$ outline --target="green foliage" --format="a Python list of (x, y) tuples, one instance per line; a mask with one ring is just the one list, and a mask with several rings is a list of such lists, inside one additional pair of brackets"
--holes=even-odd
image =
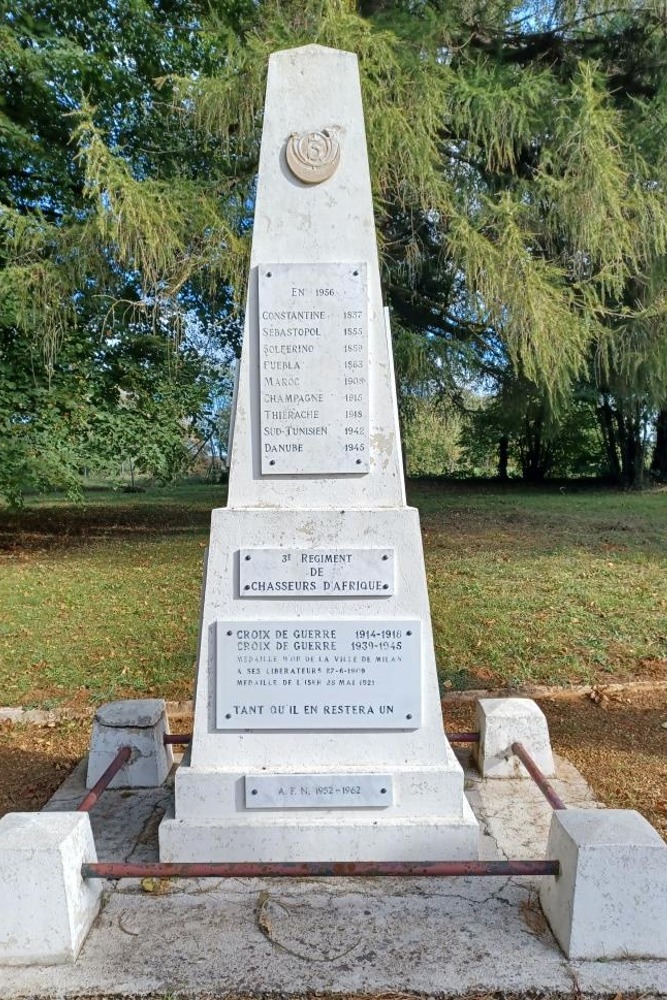
[(0, 420), (0, 432), (4, 438), (0, 454), (0, 497), (4, 497), (13, 507), (23, 507), (26, 491), (38, 492), (55, 489), (63, 490), (69, 498), (74, 499), (80, 497), (80, 482), (79, 471), (84, 461), (82, 450), (67, 420), (52, 401), (41, 413), (40, 419), (27, 424), (12, 422), (5, 417)]
[[(523, 17), (510, 5), (490, 5), (472, 14), (467, 4), (414, 3), (288, 2), (268, 0), (249, 13), (243, 31), (228, 44), (226, 60), (214, 77), (179, 78), (174, 85), (184, 111), (192, 105), (196, 126), (219, 138), (243, 162), (257, 150), (267, 61), (274, 49), (314, 42), (355, 51), (359, 56), (376, 206), (387, 273), (402, 287), (406, 277), (413, 289), (439, 254), (454, 262), (464, 279), (455, 301), (441, 303), (461, 338), (480, 325), (502, 333), (514, 364), (552, 396), (567, 395), (570, 378), (583, 372), (592, 346), (602, 336), (627, 283), (666, 251), (667, 212), (660, 172), (665, 143), (637, 142), (637, 120), (647, 121), (663, 104), (654, 62), (645, 66), (639, 94), (619, 86), (619, 35), (644, 34), (664, 40), (662, 25), (650, 9), (627, 4), (612, 17), (587, 6), (576, 17), (563, 6), (555, 7), (545, 28), (539, 12)], [(399, 215), (404, 219), (403, 246), (388, 237)], [(437, 332), (442, 320), (434, 309), (431, 328)]]
[(610, 472), (605, 462), (600, 432), (596, 420), (594, 397), (582, 390), (556, 409), (551, 406), (549, 398), (540, 385), (531, 382), (507, 363), (497, 371), (493, 392), (479, 398), (477, 408), (470, 407), (467, 416), (467, 433), (464, 437), (463, 460), (473, 475), (498, 476), (502, 479), (519, 476), (526, 482), (540, 482), (548, 478), (591, 477)]
[(222, 366), (214, 351), (198, 358), (186, 344), (196, 316), (229, 309), (229, 276), (237, 274), (243, 259), (243, 241), (219, 209), (219, 200), (234, 201), (223, 170), (214, 168), (215, 151), (204, 147), (172, 112), (169, 89), (158, 85), (157, 77), (172, 69), (193, 72), (207, 66), (212, 49), (201, 29), (198, 9), (179, 0), (167, 4), (130, 0), (111, 5), (41, 4), (25, 0), (0, 13), (2, 98), (0, 124), (0, 361), (7, 389), (0, 396), (0, 493), (18, 505), (27, 491), (62, 487), (79, 494), (81, 469), (114, 475), (123, 460), (163, 480), (183, 469), (197, 444), (187, 438)]
[(154, 303), (169, 302), (191, 279), (205, 271), (212, 290), (221, 279), (240, 280), (239, 262), (243, 260), (242, 243), (220, 213), (218, 206), (220, 191), (188, 180), (137, 179), (125, 159), (111, 151), (104, 141), (102, 133), (94, 124), (94, 109), (84, 105), (72, 137), (79, 147), (78, 157), (84, 168), (84, 191), (96, 209), (91, 219), (103, 247), (113, 247), (115, 263), (126, 271), (137, 274), (141, 281), (142, 301), (137, 304), (145, 308), (147, 295)]
[(220, 375), (219, 368), (184, 346), (175, 351), (167, 338), (136, 327), (117, 332), (114, 337), (100, 341), (94, 333), (65, 340), (57, 354), (53, 368), (46, 372), (39, 345), (15, 332), (0, 328), (0, 495), (16, 506), (23, 505), (25, 494), (63, 488), (71, 496), (81, 496), (81, 473), (83, 469), (114, 479), (122, 460), (131, 460), (139, 470), (165, 481), (186, 468), (192, 453), (187, 437), (194, 431), (195, 420)]
[[(394, 318), (403, 418), (427, 394), (464, 407), (462, 386), (485, 380), (498, 342), (521, 383), (537, 394), (554, 420), (569, 410), (573, 383), (607, 398), (632, 440), (664, 403), (667, 229), (665, 174), (667, 150), (665, 67), (667, 34), (660, 4), (624, 1), (609, 9), (595, 0), (551, 5), (502, 2), (472, 6), (468, 0), (217, 0), (124, 0), (107, 4), (22, 0), (0, 13), (0, 322), (42, 352), (50, 392), (65, 391), (66, 377), (57, 357), (78, 343), (81, 371), (92, 372), (101, 360), (95, 345), (117, 335), (127, 347), (135, 332), (149, 328), (178, 348), (193, 310), (202, 318), (229, 313), (243, 301), (268, 56), (278, 48), (314, 43), (352, 50), (359, 58), (383, 277)], [(136, 413), (173, 427), (179, 408), (169, 390), (155, 393), (164, 409), (129, 407), (119, 394), (96, 421), (121, 448), (123, 419), (128, 440), (143, 441)], [(168, 445), (157, 436), (151, 464), (165, 474), (179, 462), (156, 457)], [(37, 410), (28, 422), (32, 435), (47, 417)]]
[(461, 415), (436, 399), (426, 398), (416, 400), (411, 416), (405, 422), (403, 434), (403, 444), (406, 456), (406, 474), (411, 477), (451, 475), (456, 469), (461, 449), (460, 443), (463, 426)]
[(81, 445), (85, 422), (81, 420), (83, 409), (81, 397), (84, 392), (84, 378), (70, 372), (59, 382), (57, 391), (51, 391), (38, 349), (15, 333), (0, 329), (0, 497), (5, 497), (12, 505), (21, 506), (25, 490), (40, 490), (49, 486), (63, 489), (73, 496), (78, 491), (78, 470), (82, 460)]

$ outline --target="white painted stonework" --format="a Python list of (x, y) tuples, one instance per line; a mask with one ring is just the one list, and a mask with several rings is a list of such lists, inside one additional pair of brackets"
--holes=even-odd
[(647, 820), (635, 811), (607, 809), (570, 809), (553, 813), (546, 856), (560, 861), (561, 873), (558, 878), (549, 877), (541, 882), (540, 901), (553, 932), (568, 958), (596, 960), (647, 958), (667, 959), (667, 845)]
[(325, 778), (308, 774), (282, 775), (255, 775), (245, 779), (245, 808), (355, 808), (372, 806), (385, 808), (393, 803), (393, 783), (390, 775), (372, 774), (356, 774), (351, 777), (349, 772), (345, 774), (327, 774)]
[[(167, 861), (286, 861), (429, 860), (478, 857), (479, 829), (464, 795), (462, 770), (444, 736), (418, 514), (405, 503), (390, 333), (381, 296), (358, 70), (355, 55), (315, 46), (273, 54), (270, 58), (243, 350), (235, 399), (228, 508), (213, 511), (203, 597), (192, 744), (175, 780), (175, 814), (160, 825), (160, 857)], [(326, 370), (354, 371), (367, 382), (361, 401), (344, 400), (347, 386), (336, 382), (318, 417), (304, 416), (305, 425), (330, 427), (331, 448), (343, 448), (347, 439), (369, 443), (361, 465), (339, 464), (340, 452), (300, 452), (305, 461), (286, 475), (264, 467), (261, 443), (284, 436), (266, 433), (265, 427), (297, 426), (293, 416), (274, 417), (274, 411), (293, 409), (293, 401), (262, 398), (282, 391), (263, 388), (260, 344), (297, 341), (293, 335), (270, 337), (260, 331), (257, 268), (273, 271), (278, 264), (317, 265), (323, 280), (311, 288), (341, 290), (338, 271), (343, 264), (365, 272), (366, 303), (354, 296), (317, 321), (339, 353), (308, 376), (308, 386), (286, 386), (288, 392), (327, 392)], [(292, 586), (259, 596), (250, 589), (245, 556), (264, 549), (294, 555), (362, 551), (391, 555), (392, 575), (322, 575), (321, 580), (377, 580), (382, 586), (333, 592)], [(257, 777), (290, 780), (306, 773), (313, 788), (360, 786), (369, 777), (392, 778), (388, 805), (324, 806), (247, 807), (246, 790)], [(299, 181), (284, 161), (289, 136), (336, 125), (340, 160), (332, 175), (318, 183)], [(294, 648), (295, 628), (324, 630), (329, 622), (336, 648)], [(402, 727), (383, 728), (374, 712), (361, 721), (360, 706), (381, 704), (403, 709)], [(299, 725), (260, 728), (272, 703), (299, 708)], [(327, 725), (326, 705), (357, 713), (354, 726)], [(276, 575), (275, 564), (256, 579), (305, 582), (302, 570)], [(285, 690), (307, 682), (313, 698), (284, 699)], [(360, 334), (344, 334), (348, 320), (356, 329), (359, 309), (365, 310)], [(237, 715), (233, 705), (264, 706), (261, 713)], [(346, 356), (362, 356), (362, 367), (345, 369)], [(358, 341), (367, 343), (367, 353), (343, 350)], [(329, 422), (335, 400), (340, 408), (340, 422)], [(313, 706), (312, 725), (305, 725), (306, 706)], [(279, 630), (291, 648), (278, 649)], [(344, 434), (357, 422), (363, 433)], [(237, 648), (247, 630), (248, 649)], [(301, 378), (301, 367), (286, 377)]]
[(173, 764), (173, 752), (171, 746), (165, 746), (164, 737), (169, 731), (165, 702), (160, 699), (129, 699), (101, 705), (96, 713), (91, 738), (87, 774), (87, 787), (91, 788), (113, 761), (121, 747), (130, 746), (132, 750), (132, 757), (117, 773), (108, 787), (113, 788), (135, 788), (159, 786), (164, 782)]
[(96, 862), (97, 858), (88, 814), (75, 812), (49, 813), (8, 813), (0, 821), (0, 965), (61, 964), (75, 960), (99, 908), (103, 887), (101, 880), (84, 881), (80, 875), (83, 862)]
[[(384, 321), (363, 114), (356, 55), (314, 45), (276, 53), (270, 58), (254, 223), (244, 341), (236, 395), (228, 508), (308, 508), (361, 509), (398, 506), (405, 503), (390, 337)], [(371, 411), (369, 423), (371, 474), (337, 476), (317, 473), (306, 478), (261, 476), (260, 424), (262, 404), (260, 386), (258, 267), (262, 264), (339, 264), (362, 262), (367, 265), (368, 389)], [(316, 130), (336, 124), (340, 143), (340, 163), (333, 177), (320, 184), (299, 182), (285, 162), (286, 143), (293, 132)]]
[(501, 698), (496, 699), (480, 699), (477, 703), (477, 717), (480, 739), (475, 754), (481, 774), (486, 778), (504, 778), (529, 777), (525, 767), (511, 751), (511, 747), (514, 742), (522, 743), (544, 775), (550, 777), (556, 773), (546, 718), (540, 708), (531, 698)]

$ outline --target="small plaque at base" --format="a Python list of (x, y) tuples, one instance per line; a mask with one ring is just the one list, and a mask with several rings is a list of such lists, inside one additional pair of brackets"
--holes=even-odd
[(391, 776), (382, 774), (294, 774), (245, 776), (245, 806), (249, 809), (333, 808), (386, 807), (393, 804), (393, 789)]

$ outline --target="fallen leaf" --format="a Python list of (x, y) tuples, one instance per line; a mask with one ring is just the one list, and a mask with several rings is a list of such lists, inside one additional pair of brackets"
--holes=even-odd
[(546, 920), (539, 906), (531, 894), (528, 900), (521, 903), (521, 912), (523, 919), (527, 926), (534, 934), (539, 935), (544, 934), (548, 927)]
[(146, 877), (141, 880), (141, 886), (143, 891), (157, 895), (162, 895), (168, 892), (170, 888), (170, 879), (164, 878)]

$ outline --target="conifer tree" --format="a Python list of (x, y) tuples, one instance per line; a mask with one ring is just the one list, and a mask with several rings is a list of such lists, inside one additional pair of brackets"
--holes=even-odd
[(183, 102), (193, 106), (198, 128), (223, 140), (241, 167), (257, 148), (266, 64), (271, 50), (310, 41), (350, 49), (359, 54), (377, 213), (392, 300), (407, 324), (457, 338), (481, 336), (488, 330), (500, 332), (523, 375), (543, 383), (554, 397), (587, 362), (595, 344), (608, 345), (611, 331), (621, 344), (631, 325), (663, 312), (662, 299), (627, 296), (633, 282), (642, 286), (667, 247), (667, 204), (663, 185), (667, 131), (655, 126), (666, 118), (661, 74), (667, 47), (662, 9), (654, 4), (531, 4), (448, 2), (271, 2), (259, 3), (228, 51), (226, 63), (214, 77), (175, 81)]
[[(141, 308), (168, 309), (185, 293), (209, 303), (216, 291), (232, 288), (241, 305), (268, 55), (277, 49), (313, 42), (354, 51), (359, 58), (384, 278), (397, 337), (428, 335), (439, 340), (441, 358), (458, 363), (463, 351), (482, 364), (492, 338), (500, 338), (518, 377), (534, 382), (555, 412), (576, 379), (591, 378), (600, 389), (615, 393), (621, 377), (630, 397), (639, 392), (648, 407), (659, 404), (666, 304), (662, 265), (667, 247), (667, 110), (664, 77), (667, 37), (664, 5), (656, 0), (473, 3), (466, 0), (215, 0), (206, 6), (145, 0), (127, 6), (139, 54), (143, 51), (141, 14), (154, 29), (156, 59), (142, 67), (134, 106), (108, 100), (116, 82), (110, 78), (94, 93), (68, 76), (67, 119), (59, 118), (57, 147), (73, 183), (72, 207), (54, 218), (48, 195), (21, 201), (5, 191), (4, 309), (15, 329), (39, 328), (34, 314), (49, 317), (40, 334), (53, 345), (69, 331), (81, 290), (99, 283), (112, 300), (119, 275), (132, 275)], [(5, 63), (4, 80), (36, 55), (13, 21), (4, 21), (17, 57)], [(104, 7), (111, 50), (123, 34), (114, 7)], [(80, 38), (73, 43), (71, 24), (57, 28), (69, 41), (57, 59), (88, 50)], [(128, 60), (109, 57), (121, 79)], [(73, 144), (66, 153), (62, 135), (70, 131)]]
[[(139, 467), (166, 478), (187, 459), (183, 425), (199, 414), (215, 371), (190, 350), (180, 337), (184, 313), (197, 309), (214, 334), (229, 297), (225, 288), (211, 294), (204, 271), (196, 268), (207, 239), (216, 240), (209, 221), (218, 216), (216, 179), (210, 176), (208, 152), (173, 111), (168, 89), (158, 87), (157, 78), (167, 70), (191, 74), (206, 67), (209, 49), (192, 4), (175, 0), (156, 3), (128, 0), (103, 4), (23, 0), (0, 9), (0, 494), (20, 503), (25, 489), (58, 486), (76, 492), (84, 466), (116, 470), (123, 459), (132, 456)], [(163, 282), (174, 275), (181, 257), (180, 286), (163, 295)], [(124, 222), (116, 230), (109, 220), (121, 216)], [(173, 232), (187, 233), (180, 244)], [(198, 271), (188, 283), (186, 270)]]

